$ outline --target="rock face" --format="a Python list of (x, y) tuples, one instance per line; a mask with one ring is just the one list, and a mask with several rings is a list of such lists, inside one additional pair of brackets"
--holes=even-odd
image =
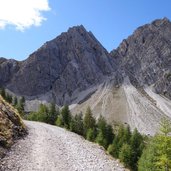
[(109, 58), (109, 54), (96, 39), (91, 32), (87, 32), (83, 26), (69, 28), (68, 32), (62, 34), (53, 40), (46, 43), (39, 49), (35, 52), (26, 60), (22, 62), (19, 70), (12, 79), (7, 86), (10, 90), (19, 95), (27, 96), (30, 98), (44, 94), (49, 92), (49, 99), (53, 100), (59, 105), (70, 104), (74, 99), (73, 94), (85, 90), (92, 85), (99, 83), (103, 78), (103, 77), (111, 74), (116, 68), (113, 60)]
[(12, 59), (8, 60), (4, 58), (0, 58), (0, 86), (5, 86), (11, 81), (13, 77), (17, 72), (19, 69), (19, 62), (16, 62), (18, 61)]
[(17, 112), (12, 106), (7, 103), (0, 97), (0, 159), (2, 156), (5, 148), (6, 148), (10, 147), (13, 143), (14, 140), (18, 137), (25, 134), (26, 132), (25, 127), (20, 117)]
[(143, 86), (141, 87), (152, 85), (157, 93), (162, 94), (167, 97), (171, 99), (171, 22), (166, 18), (160, 20), (154, 20), (151, 24), (147, 24), (138, 28), (132, 35), (122, 42), (120, 46), (115, 50), (111, 52), (111, 56), (116, 57), (121, 69), (128, 75), (132, 82), (136, 86)]

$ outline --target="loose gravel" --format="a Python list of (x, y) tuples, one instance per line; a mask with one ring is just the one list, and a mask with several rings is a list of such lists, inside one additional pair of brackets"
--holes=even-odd
[(101, 147), (96, 144), (87, 141), (78, 135), (61, 128), (42, 123), (36, 122), (25, 121), (25, 123), (28, 128), (29, 134), (25, 138), (18, 141), (11, 149), (5, 158), (1, 159), (0, 164), (0, 171), (126, 171), (119, 161), (114, 159), (110, 156), (106, 154), (102, 147)]

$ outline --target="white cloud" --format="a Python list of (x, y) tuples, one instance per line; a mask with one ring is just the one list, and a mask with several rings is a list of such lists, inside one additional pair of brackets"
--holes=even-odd
[(23, 31), (23, 30), (32, 26), (40, 26), (42, 22), (43, 21), (47, 19), (43, 17), (42, 12), (42, 11), (46, 11), (50, 10), (48, 3), (48, 0), (0, 0), (0, 29), (4, 29), (7, 25), (11, 25), (15, 26), (17, 30)]

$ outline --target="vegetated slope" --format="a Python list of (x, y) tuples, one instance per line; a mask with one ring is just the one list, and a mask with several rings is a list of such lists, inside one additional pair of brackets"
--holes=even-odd
[(1, 171), (7, 171), (11, 170), (15, 171), (19, 170), (26, 171), (43, 171), (41, 170), (50, 171), (54, 171), (59, 170), (63, 171), (84, 170), (88, 171), (92, 170), (105, 171), (113, 170), (118, 171), (123, 171), (125, 170), (122, 165), (111, 157), (105, 154), (105, 151), (95, 144), (85, 140), (81, 137), (75, 134), (58, 127), (36, 122), (28, 122), (27, 120), (26, 124), (29, 131), (29, 135), (25, 139), (21, 140), (14, 145), (11, 152), (2, 160)]
[(3, 100), (1, 96), (0, 97), (0, 158), (2, 157), (4, 153), (6, 148), (8, 148), (13, 144), (14, 140), (20, 136), (25, 134), (26, 132), (25, 127), (19, 115), (15, 109), (10, 105)]
[(5, 74), (4, 69), (10, 73), (0, 77), (2, 85), (17, 95), (25, 96), (26, 100), (25, 110), (29, 111), (37, 109), (40, 103), (54, 102), (59, 106), (66, 104), (70, 105), (73, 114), (84, 112), (88, 105), (92, 108), (95, 118), (102, 114), (109, 122), (118, 121), (130, 124), (132, 129), (137, 127), (140, 132), (148, 134), (154, 134), (157, 129), (159, 121), (164, 116), (171, 118), (170, 88), (171, 62), (171, 22), (165, 18), (160, 20), (156, 20), (151, 23), (140, 27), (130, 36), (120, 44), (120, 46), (109, 54), (97, 40), (91, 32), (87, 32), (83, 26), (74, 27), (69, 29), (68, 32), (62, 34), (53, 40), (46, 43), (23, 62), (9, 61), (2, 58), (0, 61), (0, 71)]

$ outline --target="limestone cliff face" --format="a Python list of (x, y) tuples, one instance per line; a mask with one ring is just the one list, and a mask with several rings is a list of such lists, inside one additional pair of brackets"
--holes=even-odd
[(26, 132), (25, 127), (19, 115), (15, 109), (10, 105), (3, 100), (0, 95), (0, 158), (2, 157), (4, 150), (4, 149), (9, 147), (13, 144), (14, 140), (20, 136), (25, 134)]
[(111, 73), (116, 70), (114, 62), (109, 56), (108, 52), (106, 51), (93, 35), (91, 32), (87, 32), (83, 26), (69, 28), (68, 32), (62, 34), (53, 40), (45, 43), (42, 47), (32, 54), (31, 54), (29, 58), (21, 63), (20, 68), (11, 80), (7, 86), (10, 90), (19, 95), (23, 95), (31, 98), (45, 93), (50, 92), (50, 98), (55, 101), (58, 105), (62, 105), (71, 103), (72, 99), (72, 95), (75, 91), (79, 92), (85, 90), (92, 85), (94, 85), (102, 81), (105, 76), (113, 74)]
[(171, 81), (170, 83), (171, 77), (171, 22), (166, 18), (162, 19), (153, 21), (151, 24), (147, 24), (138, 28), (133, 34), (123, 41), (117, 49), (111, 52), (111, 56), (117, 59), (120, 66), (120, 69), (124, 71), (130, 78), (133, 84), (137, 86), (141, 86), (143, 87), (146, 85), (152, 85), (157, 93), (162, 94), (171, 99)]
[(11, 81), (13, 77), (17, 72), (19, 69), (19, 62), (15, 60), (12, 59), (8, 60), (4, 58), (0, 58), (0, 86), (5, 86)]

